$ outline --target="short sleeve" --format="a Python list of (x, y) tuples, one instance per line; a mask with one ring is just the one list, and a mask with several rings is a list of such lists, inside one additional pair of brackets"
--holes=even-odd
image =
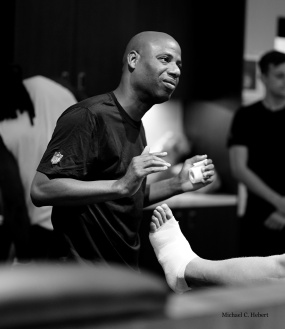
[(241, 108), (236, 111), (236, 112), (233, 117), (233, 119), (230, 127), (229, 134), (227, 140), (227, 146), (230, 147), (234, 145), (241, 145), (248, 146), (248, 143), (250, 139), (250, 133), (252, 133), (252, 130), (250, 128), (250, 117), (249, 113), (246, 108)]
[(90, 166), (94, 165), (94, 164), (98, 158), (98, 145), (97, 128), (95, 116), (87, 108), (76, 108), (67, 109), (58, 120), (54, 132), (46, 150), (36, 171), (42, 172), (52, 178), (59, 177), (69, 177), (83, 180), (87, 179)]

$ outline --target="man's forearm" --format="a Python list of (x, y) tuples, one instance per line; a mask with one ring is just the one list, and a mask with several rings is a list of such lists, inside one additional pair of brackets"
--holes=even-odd
[(48, 205), (53, 206), (75, 206), (84, 205), (117, 199), (124, 196), (122, 191), (115, 180), (105, 181), (81, 181), (69, 178), (62, 178), (48, 179), (48, 177), (39, 173), (37, 180), (33, 182), (31, 190), (31, 195), (33, 202), (36, 206), (44, 206)]
[(243, 172), (238, 174), (238, 180), (242, 182), (249, 190), (257, 195), (275, 206), (278, 201), (279, 195), (267, 185), (264, 183), (262, 179), (249, 169), (247, 169), (247, 170)]
[(181, 184), (177, 178), (175, 177), (176, 178), (172, 178), (165, 180), (156, 182), (151, 184), (147, 186), (144, 205), (146, 207), (169, 198), (175, 195), (180, 194), (184, 192), (182, 189)]

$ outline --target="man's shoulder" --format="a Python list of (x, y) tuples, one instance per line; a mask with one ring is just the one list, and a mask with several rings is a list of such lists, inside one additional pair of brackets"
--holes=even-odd
[(75, 108), (85, 108), (90, 110), (93, 114), (98, 113), (107, 108), (107, 107), (111, 107), (115, 106), (114, 100), (113, 99), (111, 93), (104, 93), (106, 94), (95, 95), (97, 96), (90, 97), (81, 101), (73, 106)]
[(254, 115), (258, 112), (260, 112), (260, 110), (264, 108), (262, 101), (258, 101), (251, 104), (245, 106), (241, 106), (236, 112), (237, 115), (242, 116), (247, 116)]
[(243, 110), (247, 110), (247, 111), (251, 110), (255, 111), (256, 110), (260, 110), (260, 108), (264, 108), (263, 104), (261, 100), (257, 101), (253, 103), (249, 104), (245, 106), (241, 106), (242, 111)]
[(78, 102), (74, 104), (68, 108), (62, 113), (61, 117), (72, 117), (90, 115), (99, 116), (103, 113), (106, 113), (107, 108), (110, 108), (115, 106), (111, 93), (104, 93), (106, 94), (97, 95), (87, 98)]

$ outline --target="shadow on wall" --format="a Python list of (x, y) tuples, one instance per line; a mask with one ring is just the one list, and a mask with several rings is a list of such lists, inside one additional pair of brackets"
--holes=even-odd
[(222, 100), (208, 101), (197, 101), (186, 104), (185, 119), (185, 132), (187, 136), (193, 144), (193, 153), (198, 154), (207, 154), (214, 162), (216, 170), (221, 180), (221, 187), (219, 192), (224, 193), (236, 193), (237, 189), (237, 184), (231, 173), (228, 150), (226, 145), (228, 132), (231, 124), (232, 119), (235, 109), (240, 106), (239, 100), (231, 99), (220, 99)]

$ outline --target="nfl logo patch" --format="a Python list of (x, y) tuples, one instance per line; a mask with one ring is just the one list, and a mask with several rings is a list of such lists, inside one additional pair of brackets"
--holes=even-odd
[(55, 152), (51, 160), (51, 163), (54, 164), (60, 163), (58, 162), (61, 160), (63, 156), (60, 152)]

